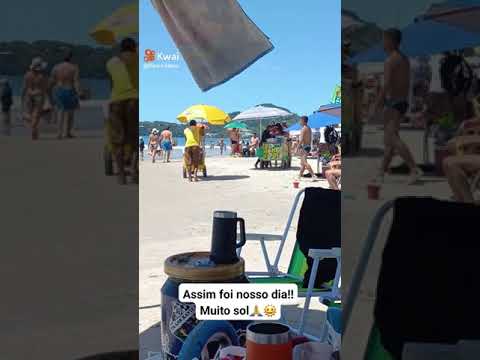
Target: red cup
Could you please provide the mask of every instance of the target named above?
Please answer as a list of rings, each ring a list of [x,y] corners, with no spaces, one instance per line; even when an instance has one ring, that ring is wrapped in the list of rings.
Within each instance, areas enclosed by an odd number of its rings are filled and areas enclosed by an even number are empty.
[[[376,184],[368,184],[367,189],[368,194],[368,198],[371,200],[377,200],[379,199],[380,191],[380,185]]]
[[[299,187],[299,181],[295,180],[293,182],[293,187],[296,189],[300,188]]]
[[[299,338],[293,337],[288,327],[282,324],[271,322],[273,323],[252,323],[247,327],[246,344],[247,360],[291,360],[293,355],[293,347],[303,341],[303,338]]]

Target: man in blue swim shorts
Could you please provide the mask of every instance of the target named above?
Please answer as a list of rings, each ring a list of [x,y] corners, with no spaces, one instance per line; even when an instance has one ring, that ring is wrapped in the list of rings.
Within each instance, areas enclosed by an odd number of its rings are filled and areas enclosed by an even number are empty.
[[[52,99],[57,111],[58,129],[58,139],[64,137],[69,138],[73,138],[72,132],[74,121],[74,112],[79,106],[79,101],[78,94],[80,93],[79,76],[79,71],[78,66],[72,63],[72,54],[71,50],[67,50],[64,57],[64,61],[56,65],[52,70],[50,82],[50,86],[52,90]]]
[[[172,132],[171,132],[169,127],[166,128],[166,129],[162,131],[160,137],[160,141],[162,148],[164,152],[164,162],[170,162],[170,157],[173,146],[173,137]]]

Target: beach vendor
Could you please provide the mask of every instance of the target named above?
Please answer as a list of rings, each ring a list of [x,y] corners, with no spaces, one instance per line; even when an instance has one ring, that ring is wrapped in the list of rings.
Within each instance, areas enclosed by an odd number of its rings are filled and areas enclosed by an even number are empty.
[[[186,139],[184,153],[187,170],[188,178],[191,183],[193,174],[193,179],[196,183],[198,180],[197,174],[201,159],[201,148],[202,138],[205,134],[205,130],[204,126],[200,124],[198,126],[196,120],[191,120],[188,127],[184,130],[184,134]]]
[[[120,54],[111,58],[107,63],[106,67],[111,79],[110,117],[111,127],[111,138],[114,157],[119,169],[118,174],[118,179],[120,184],[126,184],[126,178],[124,166],[125,154],[125,146],[128,146],[132,157],[132,178],[133,182],[138,183],[138,116],[139,109],[138,92],[138,60],[137,45],[135,40],[131,38],[126,38],[121,41],[120,48]]]

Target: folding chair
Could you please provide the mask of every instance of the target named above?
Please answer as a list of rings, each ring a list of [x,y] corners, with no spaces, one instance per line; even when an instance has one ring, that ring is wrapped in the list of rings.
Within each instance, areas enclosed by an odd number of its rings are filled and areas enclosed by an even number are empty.
[[[480,217],[480,207],[470,204],[456,203],[428,198],[400,198],[384,204],[377,212],[371,223],[365,243],[345,300],[343,315],[345,333],[351,324],[352,312],[358,298],[362,281],[381,226],[387,213],[393,209],[394,218],[383,254],[376,295],[374,324],[369,333],[368,344],[363,354],[357,358],[367,360],[393,360],[400,359],[401,346],[410,342],[426,343],[430,342],[441,343],[458,341],[457,336],[464,336],[469,339],[480,338],[480,330],[476,322],[480,317],[473,311],[469,313],[467,309],[480,301],[480,296],[474,291],[466,292],[470,285],[468,281],[474,281],[480,276],[480,272],[476,265],[480,249],[477,239],[469,236],[469,232],[475,234],[476,222]],[[451,298],[461,294],[462,307],[447,310],[440,321],[442,311],[437,311]],[[389,330],[384,337],[378,319],[379,314],[392,314],[393,318],[388,324],[394,327],[396,331]],[[408,229],[408,224],[399,225],[402,214],[419,227],[413,237],[403,236]],[[398,268],[397,260],[404,259],[407,253],[409,257],[405,268]],[[408,326],[404,323],[421,312],[422,316]],[[398,282],[398,276],[406,276],[409,283],[403,284]],[[442,289],[441,282],[448,282],[453,288]],[[406,215],[405,204],[416,210]],[[417,271],[417,278],[410,282],[412,271]],[[458,280],[456,289],[451,277]],[[445,263],[445,257],[451,258],[451,263]],[[392,266],[396,266],[397,275],[392,270]],[[424,331],[430,325],[434,330]],[[443,341],[437,341],[431,337],[441,338]],[[443,296],[438,296],[437,292],[443,292]],[[387,350],[386,343],[393,351]],[[392,340],[397,343],[392,348]],[[432,223],[436,228],[430,230]],[[435,250],[426,255],[426,251]],[[385,329],[385,318],[383,318],[383,325]],[[386,288],[394,292],[386,292]]]
[[[287,273],[281,272],[278,267],[284,246],[291,227],[294,216],[301,198],[305,193],[305,188],[297,193],[290,211],[283,234],[246,234],[247,241],[259,241],[260,243],[266,266],[267,271],[245,272],[250,281],[256,283],[293,283],[299,285],[299,295],[305,296],[308,289],[303,287],[304,277],[308,269],[307,260],[303,254],[298,243],[296,243],[290,261]],[[313,261],[318,260],[315,270],[310,273],[316,274],[321,259],[336,259],[337,264],[341,264],[341,256],[340,252],[332,249],[324,249],[312,254]],[[334,288],[338,283],[333,282],[327,288],[313,289],[311,296],[323,296],[328,299],[336,297],[340,290]],[[269,255],[266,246],[266,241],[272,241],[279,242],[279,246],[273,260]],[[332,191],[318,188],[308,188],[312,189],[307,191]],[[241,247],[236,251],[239,257],[241,253]],[[337,267],[338,276],[340,276],[340,266]],[[313,281],[316,281],[314,276]]]

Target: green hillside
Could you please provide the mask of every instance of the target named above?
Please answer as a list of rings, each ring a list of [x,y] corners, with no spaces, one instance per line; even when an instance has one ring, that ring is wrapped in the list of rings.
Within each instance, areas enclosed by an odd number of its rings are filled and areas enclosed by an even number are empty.
[[[185,125],[178,123],[174,123],[162,121],[144,122],[140,121],[140,125],[139,132],[141,136],[148,135],[154,127],[155,128],[161,131],[167,127],[169,127],[175,137],[182,137]],[[227,137],[227,130],[222,126],[215,126],[209,125],[208,136],[216,138]],[[252,132],[259,133],[259,121],[246,121],[247,128]],[[285,119],[289,125],[299,121],[298,120],[299,116],[294,113],[291,117]],[[270,107],[276,107],[291,112],[290,110],[268,103],[259,105]],[[240,113],[240,111],[229,112],[229,115],[232,119]],[[269,120],[263,120],[262,125],[265,126],[268,124]],[[273,122],[279,122],[277,120]]]

